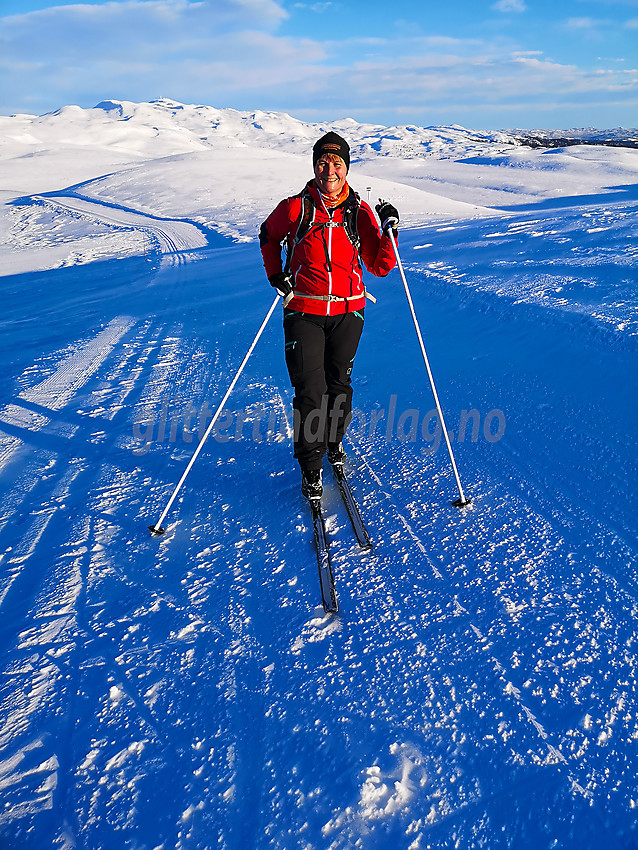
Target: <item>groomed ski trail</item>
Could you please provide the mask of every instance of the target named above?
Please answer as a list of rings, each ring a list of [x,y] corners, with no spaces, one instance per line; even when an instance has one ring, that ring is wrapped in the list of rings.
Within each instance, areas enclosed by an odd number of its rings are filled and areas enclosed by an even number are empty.
[[[501,406],[509,421],[502,441],[460,444],[457,459],[474,506],[461,514],[449,506],[455,487],[443,453],[422,453],[428,445],[351,432],[352,483],[376,546],[370,554],[359,551],[334,482],[326,475],[325,511],[342,613],[327,619],[321,609],[309,513],[300,495],[285,418],[269,426],[259,410],[290,405],[278,321],[270,325],[229,406],[245,418],[231,418],[203,452],[158,541],[145,528],[156,517],[196,445],[181,438],[180,415],[189,400],[197,409],[220,398],[270,299],[253,245],[204,252],[201,262],[154,269],[143,263],[108,263],[32,277],[34,290],[54,279],[64,309],[84,331],[60,340],[58,327],[28,325],[31,342],[15,354],[16,376],[2,378],[8,404],[25,406],[21,426],[5,422],[3,433],[20,441],[0,471],[5,510],[1,562],[17,572],[2,604],[4,623],[0,735],[4,808],[0,837],[11,846],[40,848],[44,839],[107,847],[139,842],[181,848],[272,848],[378,846],[528,848],[548,845],[558,836],[566,848],[589,846],[611,828],[617,847],[631,847],[635,796],[636,648],[635,526],[625,506],[613,513],[585,476],[577,479],[582,499],[561,495],[561,484],[602,446],[618,449],[632,420],[617,389],[635,355],[631,341],[615,348],[587,323],[469,292],[448,279],[438,288],[425,276],[414,286],[417,309],[427,310],[428,347],[445,411]],[[401,292],[388,281],[380,310],[370,311],[354,378],[356,403],[364,410],[385,404],[398,389],[403,406],[431,405],[417,353]],[[578,352],[580,374],[591,376],[609,413],[605,444],[596,434],[585,384],[564,392],[569,354]],[[559,454],[550,437],[567,412],[580,429],[576,456]],[[553,406],[529,424],[524,399]],[[9,304],[16,318],[26,313],[27,296],[17,289]],[[621,467],[609,478],[616,494],[629,486]],[[29,403],[49,421],[31,429]],[[55,393],[33,395],[51,378]]]

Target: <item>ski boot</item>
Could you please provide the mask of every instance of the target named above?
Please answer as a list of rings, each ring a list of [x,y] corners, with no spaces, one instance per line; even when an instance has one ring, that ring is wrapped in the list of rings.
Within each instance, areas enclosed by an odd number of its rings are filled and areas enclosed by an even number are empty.
[[[332,466],[338,466],[343,467],[345,461],[346,455],[342,442],[341,441],[334,443],[329,443],[327,450],[327,459]]]
[[[308,470],[302,471],[302,484],[301,486],[302,494],[312,502],[319,502],[322,495],[322,469]]]

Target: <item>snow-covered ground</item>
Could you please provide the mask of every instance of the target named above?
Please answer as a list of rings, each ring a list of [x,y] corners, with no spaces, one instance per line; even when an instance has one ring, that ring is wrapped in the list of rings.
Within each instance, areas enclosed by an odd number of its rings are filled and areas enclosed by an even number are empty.
[[[364,198],[390,197],[400,209],[404,227],[416,226],[435,219],[464,219],[500,215],[502,208],[574,195],[613,193],[618,186],[635,185],[638,173],[638,156],[635,149],[579,146],[542,152],[522,146],[514,133],[475,133],[460,127],[437,128],[393,127],[359,124],[350,119],[322,125],[309,124],[280,113],[247,113],[161,100],[151,104],[107,101],[88,111],[72,105],[49,115],[0,117],[0,183],[4,188],[0,210],[0,248],[11,255],[3,273],[42,269],[149,251],[142,234],[155,238],[145,230],[138,218],[133,229],[123,232],[130,220],[122,216],[114,221],[114,208],[167,220],[166,231],[174,232],[172,222],[185,220],[238,241],[254,241],[258,225],[283,196],[297,192],[308,179],[311,147],[321,131],[334,129],[347,136],[352,148],[351,183]],[[90,232],[76,218],[83,213],[94,224]],[[98,204],[89,210],[79,210],[77,199]],[[635,130],[615,135],[635,138]],[[196,234],[192,247],[200,247]]]
[[[0,682],[0,843],[3,848],[242,848],[313,850],[348,848],[633,848],[638,846],[637,566],[636,482],[638,311],[636,263],[638,151],[597,146],[531,151],[505,133],[477,134],[458,128],[386,128],[335,122],[353,144],[352,184],[363,195],[393,199],[404,219],[400,245],[471,509],[452,509],[455,488],[398,275],[367,282],[379,301],[369,308],[354,377],[356,414],[348,444],[353,484],[376,546],[361,554],[328,474],[326,500],[341,614],[323,616],[307,509],[300,496],[288,436],[291,396],[283,360],[280,320],[272,320],[229,401],[227,414],[194,467],[158,539],[146,527],[156,520],[271,302],[255,238],[258,224],[281,196],[299,189],[309,175],[309,151],[321,128],[285,116],[162,103],[106,103],[91,111],[69,106],[52,116],[0,118],[2,310],[0,346],[0,583],[2,671]]]

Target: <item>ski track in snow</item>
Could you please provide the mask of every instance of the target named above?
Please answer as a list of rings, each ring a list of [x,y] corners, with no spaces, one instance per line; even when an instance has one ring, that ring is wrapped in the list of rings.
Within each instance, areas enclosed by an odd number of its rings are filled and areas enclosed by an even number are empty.
[[[161,254],[164,265],[189,262],[198,258],[197,249],[207,247],[209,241],[201,226],[187,221],[150,216],[112,203],[105,203],[68,192],[18,198],[9,209],[14,220],[13,229],[14,249],[4,265],[3,274],[16,274],[125,256]]]
[[[350,432],[351,478],[376,546],[369,556],[358,551],[330,474],[326,473],[326,510],[342,614],[330,619],[321,610],[310,523],[290,456],[290,402],[278,328],[273,321],[230,402],[246,413],[240,440],[212,437],[171,511],[165,537],[150,538],[145,529],[159,514],[197,442],[178,438],[184,407],[220,399],[261,318],[262,274],[251,247],[201,252],[201,263],[150,266],[126,284],[146,297],[114,315],[108,292],[100,303],[101,329],[48,354],[15,378],[16,393],[0,410],[3,656],[0,692],[0,836],[9,847],[324,848],[491,848],[594,847],[611,830],[618,847],[632,847],[636,786],[636,528],[630,501],[635,461],[622,449],[632,418],[620,382],[635,360],[632,304],[613,299],[602,308],[574,298],[566,306],[528,290],[548,256],[530,257],[529,246],[507,240],[556,236],[552,286],[565,286],[561,244],[598,269],[632,260],[623,246],[635,213],[627,206],[613,219],[620,230],[606,255],[587,242],[588,209],[558,221],[553,214],[435,228],[402,239],[446,410],[503,405],[509,421],[503,442],[454,446],[473,507],[460,513],[448,506],[455,486],[442,451],[429,456],[416,444]],[[358,404],[375,406],[398,387],[406,406],[421,404],[427,392],[396,279],[368,320],[355,378]],[[604,398],[596,402],[563,364],[576,357]],[[260,418],[259,404],[280,414],[257,441],[248,437]],[[245,281],[241,310],[227,288],[239,275]],[[600,493],[605,483],[618,505],[610,508]],[[73,279],[80,288],[92,273],[85,267]],[[503,270],[499,292],[492,267],[495,260]],[[136,439],[136,428],[153,436],[146,446]],[[530,404],[544,414],[527,422]]]
[[[158,223],[149,216],[80,197],[51,195],[44,197],[35,195],[31,200],[65,211],[74,213],[112,225],[123,227],[142,229],[157,240],[160,253],[177,253],[182,254],[190,249],[206,247],[207,241],[199,228],[190,223],[167,219]]]

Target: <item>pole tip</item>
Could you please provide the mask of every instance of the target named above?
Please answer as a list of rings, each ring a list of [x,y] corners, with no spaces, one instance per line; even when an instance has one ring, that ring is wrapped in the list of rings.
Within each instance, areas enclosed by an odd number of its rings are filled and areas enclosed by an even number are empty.
[[[164,534],[165,533],[165,529],[161,527],[157,527],[153,525],[149,525],[148,528],[153,536],[160,536]]]
[[[452,502],[452,505],[458,508],[463,508],[468,506],[472,504],[471,499],[467,498],[460,498]]]

